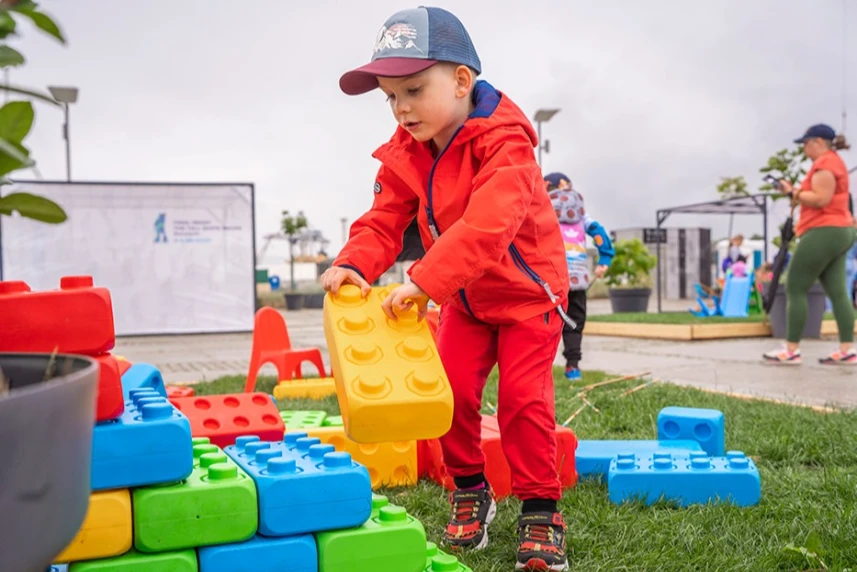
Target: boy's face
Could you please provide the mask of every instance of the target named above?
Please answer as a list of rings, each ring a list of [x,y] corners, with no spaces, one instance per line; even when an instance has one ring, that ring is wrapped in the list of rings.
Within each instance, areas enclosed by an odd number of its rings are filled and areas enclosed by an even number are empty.
[[[418,141],[423,142],[434,140],[438,147],[446,146],[455,129],[465,121],[470,109],[469,95],[473,84],[471,72],[464,66],[455,66],[439,63],[418,74],[401,78],[378,77],[380,88],[385,93],[396,121]]]

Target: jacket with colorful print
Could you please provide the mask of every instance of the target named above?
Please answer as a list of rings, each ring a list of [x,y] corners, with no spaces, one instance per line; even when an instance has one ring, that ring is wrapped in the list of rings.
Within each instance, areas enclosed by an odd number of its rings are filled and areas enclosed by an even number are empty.
[[[566,304],[568,284],[563,242],[534,154],[537,137],[525,114],[509,99],[484,81],[477,81],[473,94],[474,110],[463,125],[457,129],[447,146],[434,157],[428,144],[418,142],[400,126],[391,139],[372,154],[382,162],[374,187],[375,194],[372,208],[352,225],[349,239],[333,264],[353,269],[371,283],[390,267],[402,247],[403,232],[416,214],[426,254],[409,269],[410,278],[438,304],[451,304],[485,322],[499,324],[519,322]]]
[[[589,273],[588,256],[586,249],[586,234],[592,237],[599,254],[598,265],[610,266],[616,251],[604,227],[587,214],[582,195],[572,188],[550,190],[549,196],[559,222],[564,243],[569,280],[571,290],[587,290],[592,281]]]

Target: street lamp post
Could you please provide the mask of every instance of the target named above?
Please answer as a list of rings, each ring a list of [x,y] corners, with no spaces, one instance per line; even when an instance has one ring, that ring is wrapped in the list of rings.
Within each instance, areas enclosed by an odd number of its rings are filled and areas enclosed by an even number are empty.
[[[538,162],[541,167],[542,163],[542,150],[549,154],[550,148],[549,141],[542,141],[541,128],[541,124],[544,122],[548,122],[554,115],[560,111],[560,109],[539,109],[535,114],[534,119],[537,124],[537,131],[539,143],[538,144]]]
[[[70,138],[69,115],[69,104],[76,103],[78,96],[78,88],[72,87],[65,87],[49,86],[48,88],[52,96],[55,100],[63,105],[64,113],[63,135],[66,143],[66,161],[67,181],[71,182],[71,157]]]

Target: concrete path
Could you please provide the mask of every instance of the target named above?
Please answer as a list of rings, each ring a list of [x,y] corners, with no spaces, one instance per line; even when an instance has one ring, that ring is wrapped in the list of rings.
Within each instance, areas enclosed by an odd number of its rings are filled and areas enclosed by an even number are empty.
[[[771,339],[743,339],[737,340],[682,342],[589,336],[584,335],[582,366],[587,369],[602,370],[620,375],[650,371],[655,379],[712,390],[764,397],[806,404],[857,407],[857,368],[820,366],[816,361],[834,346],[834,340],[808,341],[803,344],[804,364],[800,367],[767,365],[760,362],[760,355],[778,343]],[[133,337],[118,339],[115,353],[135,362],[151,363],[159,368],[168,383],[209,380],[225,375],[246,375],[251,348],[251,334]],[[329,364],[320,310],[305,310],[286,314],[292,344],[297,347],[321,347],[325,362]],[[609,303],[604,300],[591,300],[589,314],[609,313]],[[685,309],[687,302],[669,304],[668,309]],[[272,366],[265,366],[260,373],[276,373]],[[562,355],[558,355],[556,364],[563,365]]]

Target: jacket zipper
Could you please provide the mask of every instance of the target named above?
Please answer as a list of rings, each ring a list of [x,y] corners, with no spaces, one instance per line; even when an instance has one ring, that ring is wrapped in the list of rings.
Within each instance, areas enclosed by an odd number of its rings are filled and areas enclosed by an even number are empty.
[[[428,182],[426,211],[430,232],[432,239],[436,241],[440,237],[440,232],[437,224],[434,218],[433,207],[433,179],[436,168],[441,158],[449,147],[454,139],[463,127],[463,125],[457,128],[447,144],[438,154],[430,170]],[[465,308],[472,318],[476,318],[467,300],[464,289],[459,289],[459,295]]]
[[[509,247],[509,251],[516,266],[536,283],[544,289],[552,303],[556,304],[557,298],[552,292],[548,283],[539,277],[539,275],[529,267],[513,242]],[[577,329],[577,323],[571,319],[560,305],[556,305],[556,309],[563,320],[573,329]]]

